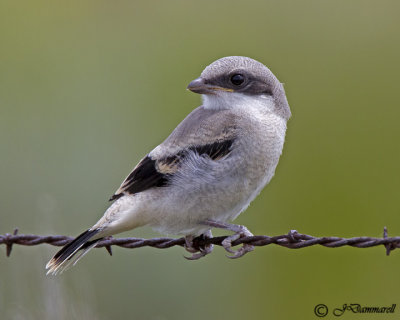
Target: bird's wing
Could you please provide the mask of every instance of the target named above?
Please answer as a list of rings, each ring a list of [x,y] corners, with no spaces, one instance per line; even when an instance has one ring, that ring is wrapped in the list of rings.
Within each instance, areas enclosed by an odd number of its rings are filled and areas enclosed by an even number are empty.
[[[228,110],[210,110],[199,107],[192,112],[184,119],[164,142],[158,146],[145,157],[138,164],[123,182],[120,187],[111,198],[110,200],[114,200],[126,194],[133,194],[141,192],[154,187],[162,187],[167,185],[169,180],[177,171],[184,160],[190,152],[196,152],[197,154],[207,156],[213,160],[217,161],[230,153],[233,144],[237,136],[236,116]]]

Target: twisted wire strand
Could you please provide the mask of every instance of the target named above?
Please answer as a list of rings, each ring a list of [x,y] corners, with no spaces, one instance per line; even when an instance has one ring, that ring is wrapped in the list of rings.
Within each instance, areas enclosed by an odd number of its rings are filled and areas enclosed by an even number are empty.
[[[366,236],[347,238],[337,237],[315,237],[297,232],[296,230],[292,230],[287,234],[276,236],[266,236],[266,235],[242,237],[232,242],[232,245],[235,246],[246,243],[256,246],[265,246],[273,244],[292,249],[298,249],[318,245],[330,248],[334,248],[348,246],[359,248],[367,248],[381,245],[385,246],[387,256],[393,250],[400,247],[400,237],[388,237],[387,229],[385,226],[383,234],[383,238],[367,237]],[[185,242],[184,238],[172,239],[174,238],[154,238],[150,239],[134,238],[115,238],[109,237],[97,243],[96,248],[106,248],[110,255],[112,255],[111,246],[117,246],[130,249],[149,246],[160,249],[164,249],[176,246],[184,246]],[[6,256],[10,256],[13,245],[33,246],[43,244],[49,244],[55,246],[63,246],[72,241],[73,237],[58,235],[43,236],[31,234],[18,234],[18,228],[11,234],[0,235],[0,245],[4,244],[6,247]],[[203,247],[208,244],[222,245],[222,241],[228,236],[221,236],[207,239],[200,237],[194,239],[194,247],[198,248]]]

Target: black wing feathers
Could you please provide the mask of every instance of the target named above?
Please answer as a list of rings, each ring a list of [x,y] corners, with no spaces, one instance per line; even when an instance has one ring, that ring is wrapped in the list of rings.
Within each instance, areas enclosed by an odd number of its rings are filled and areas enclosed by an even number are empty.
[[[162,187],[167,185],[169,176],[170,176],[179,168],[180,164],[187,156],[190,151],[195,152],[200,155],[209,157],[213,160],[217,160],[227,155],[231,150],[234,139],[229,139],[215,142],[210,144],[192,146],[175,154],[175,155],[156,160],[154,160],[147,156],[142,160],[125,180],[121,186],[117,191],[110,199],[110,201],[120,198],[124,193],[133,194],[141,192],[154,187]]]
[[[232,138],[231,140],[227,140],[215,142],[215,143],[198,146],[193,146],[188,149],[194,151],[200,155],[207,155],[213,160],[217,160],[223,157],[229,153],[234,140]]]
[[[125,180],[120,189],[110,199],[110,201],[117,199],[123,195],[122,191],[123,192],[127,192],[133,194],[140,192],[153,187],[161,187],[167,183],[167,179],[166,175],[156,170],[156,161],[151,159],[149,156],[146,156],[137,166],[130,174]]]

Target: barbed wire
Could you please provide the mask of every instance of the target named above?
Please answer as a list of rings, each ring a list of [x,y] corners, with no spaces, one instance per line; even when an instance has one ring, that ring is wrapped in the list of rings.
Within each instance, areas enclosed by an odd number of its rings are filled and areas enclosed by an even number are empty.
[[[389,255],[392,250],[400,247],[400,237],[388,237],[387,227],[384,227],[383,238],[366,237],[366,236],[348,238],[336,237],[315,237],[297,232],[296,230],[292,230],[287,234],[276,236],[268,236],[264,235],[258,236],[249,236],[240,238],[232,242],[232,246],[236,246],[244,243],[256,246],[264,246],[273,244],[292,249],[298,249],[318,245],[330,248],[334,248],[348,246],[359,248],[367,248],[382,245],[386,248],[386,254]],[[95,248],[106,248],[110,255],[112,255],[111,246],[117,246],[130,249],[149,246],[160,249],[164,249],[176,246],[184,246],[185,242],[184,238],[172,239],[174,238],[154,238],[150,239],[134,238],[118,238],[108,237],[98,243]],[[11,234],[0,235],[0,244],[6,245],[6,254],[8,258],[11,253],[13,245],[33,246],[43,244],[49,244],[55,246],[63,246],[72,241],[73,237],[58,235],[43,236],[31,234],[18,234],[18,228]],[[199,248],[209,244],[222,245],[222,241],[228,236],[221,236],[219,237],[206,238],[200,237],[194,239],[193,244],[195,248]]]

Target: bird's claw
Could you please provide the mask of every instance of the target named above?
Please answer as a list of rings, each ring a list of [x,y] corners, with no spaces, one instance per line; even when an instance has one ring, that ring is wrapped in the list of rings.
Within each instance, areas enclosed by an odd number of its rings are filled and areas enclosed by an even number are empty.
[[[254,246],[252,245],[247,244],[243,244],[243,246],[236,251],[232,252],[232,250],[228,252],[231,252],[235,254],[232,256],[226,255],[228,258],[233,259],[239,258],[246,254],[246,253],[250,252],[254,250]]]
[[[203,250],[203,248],[197,253],[193,253],[191,257],[184,256],[185,259],[190,260],[197,260],[205,256],[213,251],[213,245],[211,244],[209,245],[207,245]]]
[[[194,237],[192,236],[187,236],[183,239],[185,239],[185,243],[184,246],[185,250],[189,252],[190,253],[195,253],[199,251],[198,249],[193,246],[193,241]]]
[[[237,250],[236,251],[232,249],[232,242],[233,242],[238,239],[244,237],[253,236],[253,235],[246,227],[242,226],[238,226],[239,230],[234,234],[235,235],[229,236],[222,241],[222,245],[226,251],[233,254],[233,256],[231,256],[227,255],[228,258],[234,259],[242,257],[245,254],[254,250],[254,246],[249,244],[244,243],[241,247]]]
[[[184,256],[187,260],[197,260],[207,255],[213,251],[213,249],[214,245],[212,244],[205,245],[204,247],[200,247],[198,248],[194,247],[193,243],[194,241],[194,237],[192,236],[186,236],[185,239],[185,243],[184,248],[189,252],[193,254],[190,257]],[[200,236],[207,239],[212,237],[211,231],[208,231],[208,232]]]

